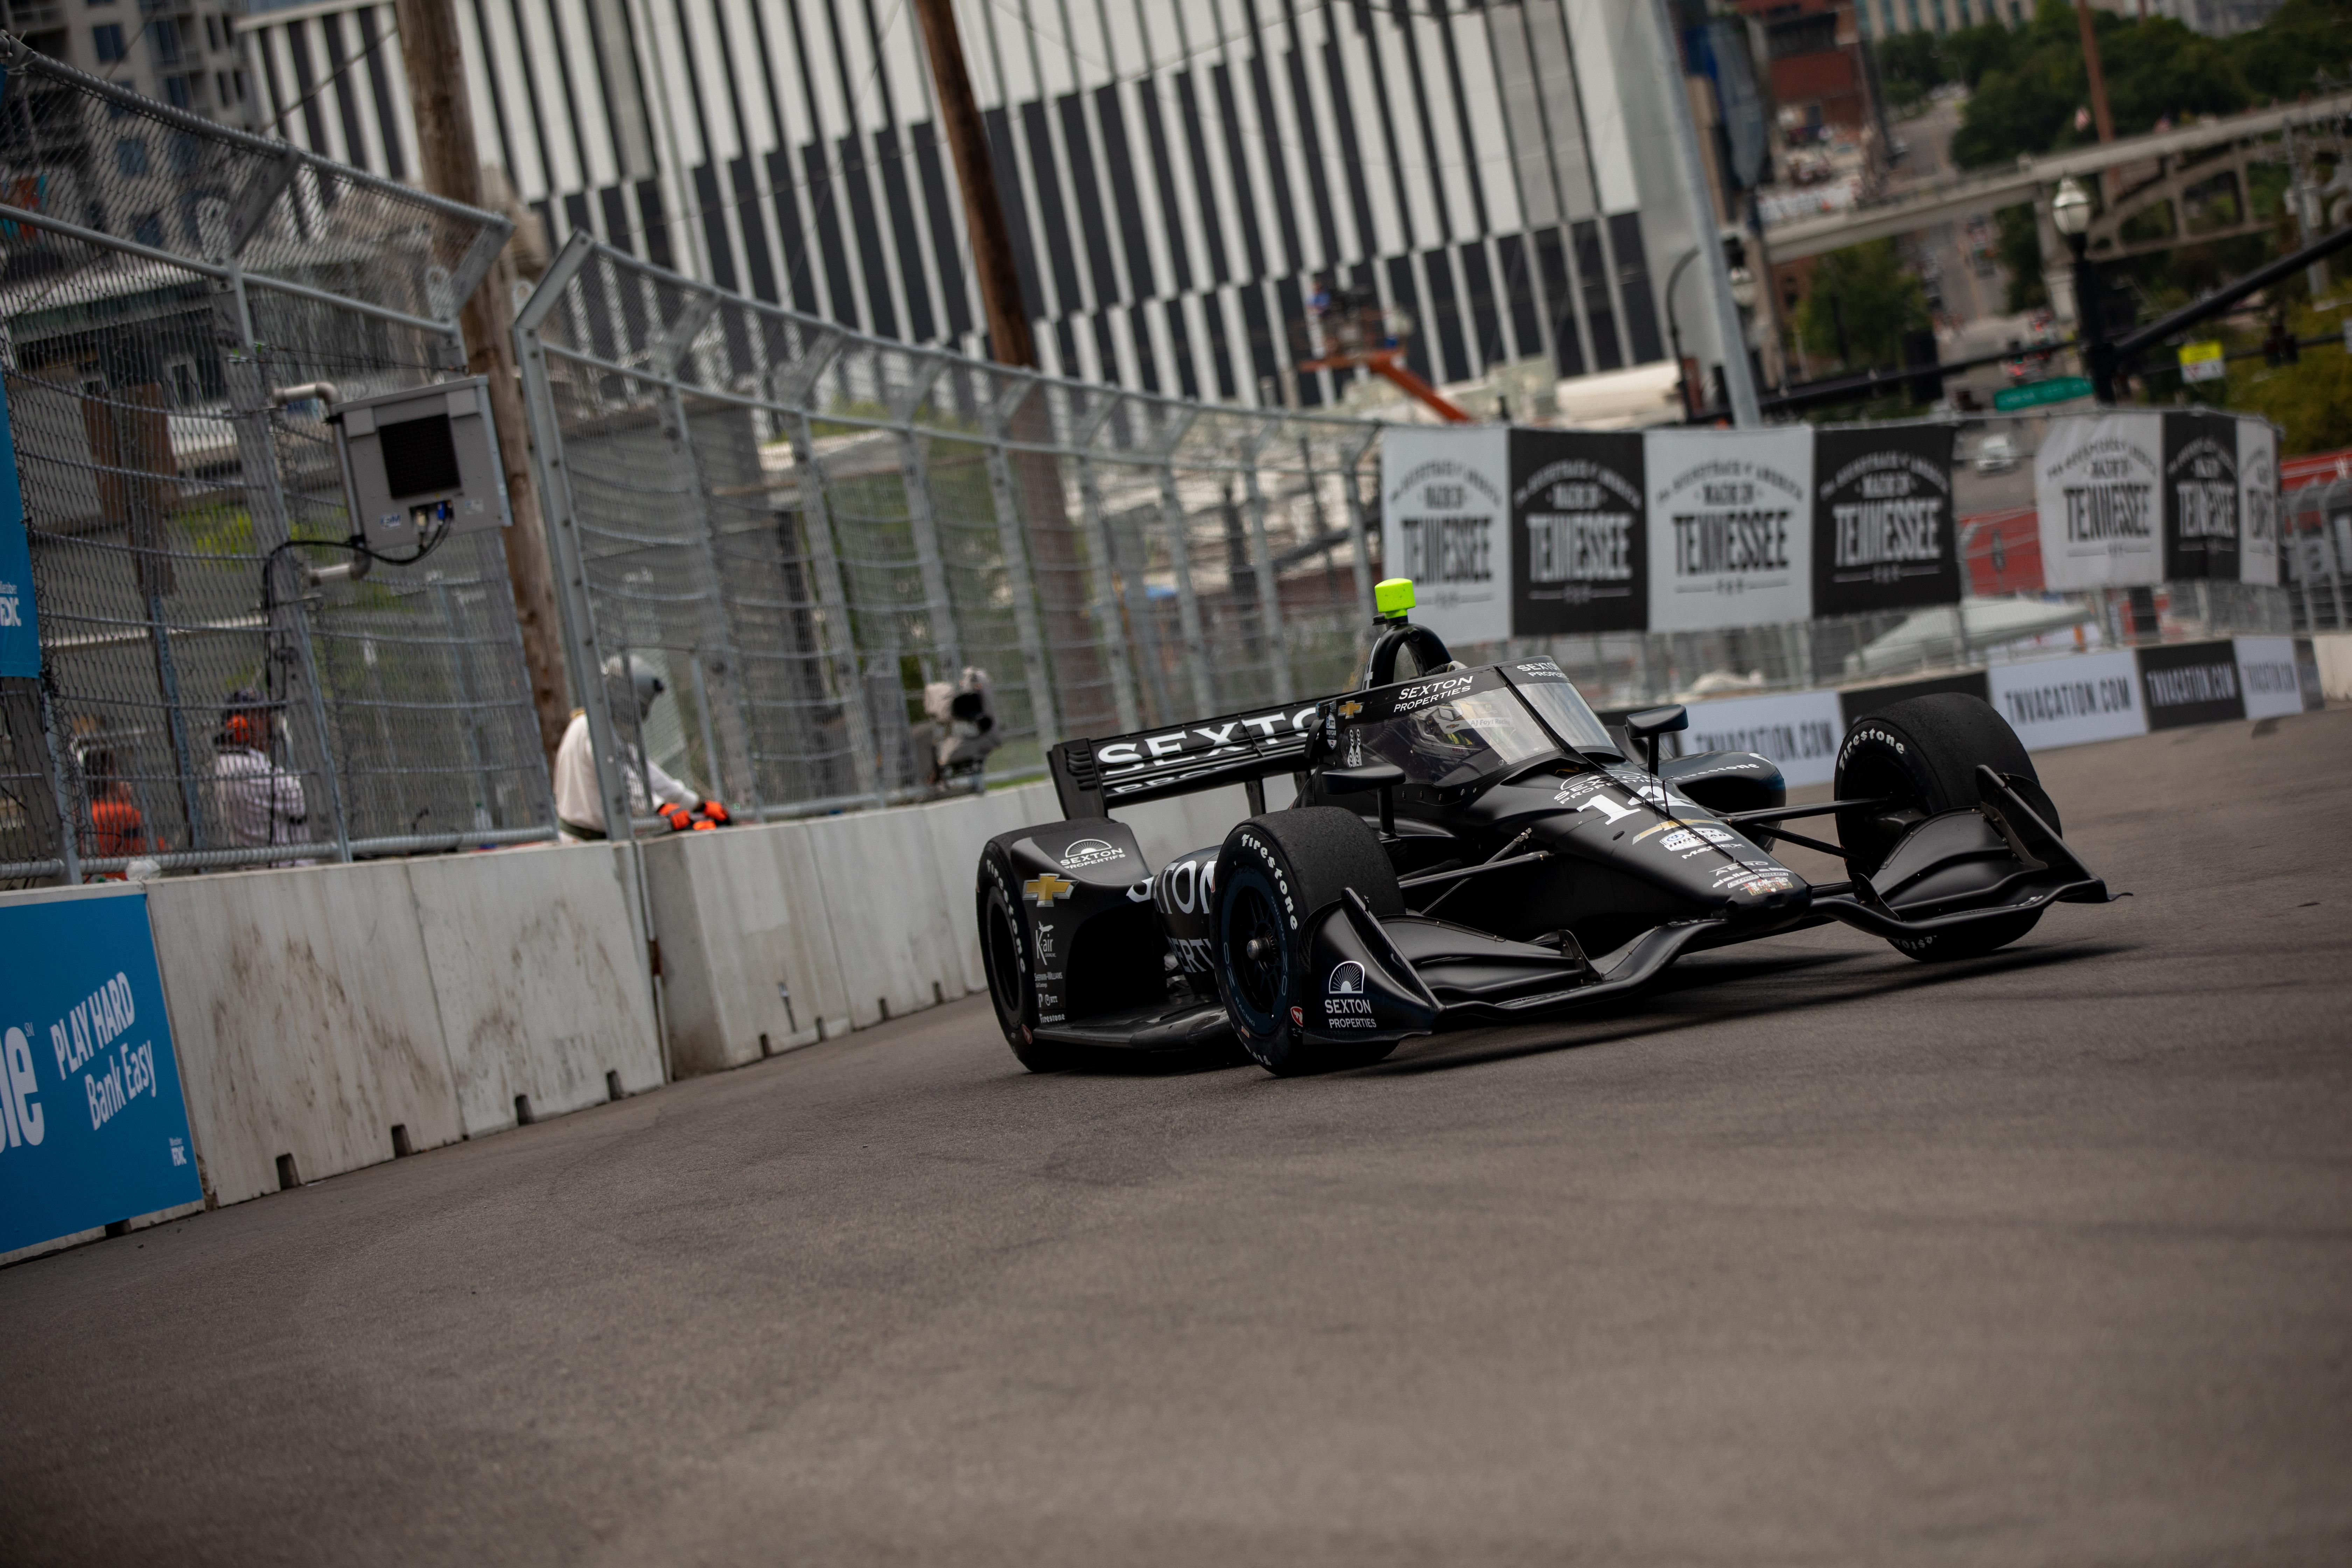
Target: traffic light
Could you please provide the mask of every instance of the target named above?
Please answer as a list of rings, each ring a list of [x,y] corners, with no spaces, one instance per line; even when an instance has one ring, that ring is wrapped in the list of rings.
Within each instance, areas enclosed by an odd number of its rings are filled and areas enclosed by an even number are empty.
[[[1930,328],[1905,332],[1901,342],[1905,369],[1926,372],[1914,374],[1908,378],[1908,399],[1915,404],[1932,405],[1944,395],[1944,379],[1939,367],[1939,351],[1936,334]]]
[[[2299,359],[2299,343],[2283,314],[2273,318],[2270,332],[2263,343],[2265,363],[2273,367],[2281,367],[2297,363]]]

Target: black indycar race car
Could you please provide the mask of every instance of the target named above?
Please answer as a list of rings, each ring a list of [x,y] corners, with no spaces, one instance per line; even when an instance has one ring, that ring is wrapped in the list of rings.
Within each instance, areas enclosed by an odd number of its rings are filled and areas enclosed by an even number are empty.
[[[1033,1070],[1053,1070],[1098,1050],[1202,1050],[1235,1041],[1271,1072],[1291,1075],[1370,1063],[1410,1038],[1449,1027],[1542,1019],[1636,990],[1681,955],[1838,921],[1880,936],[1920,961],[1977,956],[2019,939],[2053,902],[2107,902],[2109,892],[2061,840],[2059,818],[2019,740],[1993,709],[1965,694],[1916,696],[1856,720],[1843,738],[1832,802],[1790,808],[1778,764],[1750,752],[1660,758],[1660,736],[1687,726],[1682,707],[1650,709],[1606,727],[1552,659],[1461,668],[1429,629],[1397,621],[1383,629],[1360,689],[1277,710],[1232,715],[1161,731],[1057,744],[1049,757],[1066,821],[999,835],[983,850],[976,886],[980,936],[996,1015],[1015,1056]],[[1214,845],[1151,868],[1116,809],[1239,782],[1254,813]],[[1851,879],[1812,884],[1769,853],[1780,839],[1841,857]],[[1296,805],[1265,811],[1264,780],[1286,773],[1296,780]],[[1789,822],[1833,816],[1838,844],[1801,836]]]

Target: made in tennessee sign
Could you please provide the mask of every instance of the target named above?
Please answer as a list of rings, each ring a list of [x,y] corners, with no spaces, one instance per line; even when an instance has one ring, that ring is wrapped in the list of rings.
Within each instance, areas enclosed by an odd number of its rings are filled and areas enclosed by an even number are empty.
[[[199,1200],[202,1196],[142,892],[0,906],[0,1252],[11,1251]]]

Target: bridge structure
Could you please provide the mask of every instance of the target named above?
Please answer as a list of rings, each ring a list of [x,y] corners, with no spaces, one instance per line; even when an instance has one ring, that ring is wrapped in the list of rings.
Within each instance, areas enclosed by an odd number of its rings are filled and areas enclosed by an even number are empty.
[[[2067,176],[2091,177],[2126,170],[2123,190],[2116,191],[2090,234],[2093,255],[2111,258],[2263,229],[2267,222],[2253,218],[2246,165],[2290,158],[2290,141],[2296,132],[2339,125],[2352,114],[2352,92],[2342,92],[2036,157],[2021,155],[2015,166],[1913,189],[1883,202],[1767,227],[1765,240],[1774,263],[1783,263],[1883,237],[1904,235],[1973,213],[2032,200]],[[2189,211],[2217,193],[2225,181],[2235,183],[2235,213],[2224,221],[2192,227]],[[2158,237],[2133,221],[2169,203],[2170,234]],[[2042,215],[2044,260],[2064,255]]]

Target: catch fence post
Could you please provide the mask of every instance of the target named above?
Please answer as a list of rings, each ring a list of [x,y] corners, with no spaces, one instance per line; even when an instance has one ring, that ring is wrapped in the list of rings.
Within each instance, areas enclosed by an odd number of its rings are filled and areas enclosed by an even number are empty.
[[[1014,379],[1011,388],[998,396],[987,413],[983,428],[984,457],[1013,616],[1041,749],[1049,748],[1060,739],[1059,711],[1038,615],[1025,536],[1005,445],[1013,415],[1035,384],[1024,377]]]
[[[648,343],[648,368],[657,375],[663,424],[700,522],[700,545],[714,613],[705,623],[716,621],[722,689],[715,715],[707,692],[712,664],[698,647],[688,651],[695,671],[700,710],[706,719],[703,739],[712,793],[740,801],[755,816],[761,808],[756,770],[751,756],[749,716],[744,708],[742,662],[726,595],[727,575],[719,550],[719,524],[684,402],[684,390],[676,374],[699,332],[721,306],[716,293],[698,293],[683,307],[678,317]],[[708,720],[718,719],[716,732]]]
[[[841,707],[858,793],[879,802],[882,796],[866,694],[844,580],[832,531],[825,485],[814,448],[812,424],[804,409],[794,409],[786,416],[800,480],[801,517],[824,626],[824,641]]]
[[[940,374],[947,368],[945,356],[919,355],[917,372],[893,400],[892,413],[900,422],[896,434],[900,449],[903,485],[910,531],[934,642],[944,666],[940,679],[957,680],[965,658],[940,540],[935,500],[930,485],[928,460],[928,437],[918,432],[913,416]]]
[[[1180,626],[1185,661],[1196,706],[1202,714],[1213,714],[1219,709],[1205,653],[1205,636],[1192,566],[1189,527],[1175,473],[1174,451],[1198,414],[1188,411],[1158,465],[1162,521],[1168,531],[1171,558],[1176,582]]]
[[[1359,486],[1362,460],[1377,442],[1380,432],[1375,426],[1348,458],[1341,474],[1349,530],[1354,551],[1354,576],[1361,625],[1370,626],[1376,617],[1374,583],[1369,548],[1369,528]]]
[[[59,824],[59,849],[63,880],[66,886],[77,887],[82,884],[78,841],[78,823],[68,769],[68,754],[58,743],[47,670],[33,683],[45,750],[48,754],[50,782]]]
[[[1251,535],[1251,552],[1258,592],[1260,628],[1268,647],[1274,697],[1278,703],[1288,704],[1294,694],[1289,655],[1278,596],[1278,576],[1269,543],[1264,492],[1258,478],[1257,458],[1275,436],[1277,426],[1251,442],[1244,453],[1243,468]]]
[[[1139,706],[1116,585],[1116,571],[1109,531],[1102,504],[1098,476],[1092,451],[1094,440],[1119,405],[1117,396],[1106,398],[1102,407],[1081,429],[1074,445],[1078,463],[1082,510],[1093,562],[1094,611],[1098,638],[1109,665],[1115,707],[1121,731],[1132,732],[1141,728]]]
[[[261,347],[246,337],[228,369],[235,395],[233,417],[247,508],[253,524],[255,546],[264,552],[265,574],[288,569],[299,580],[306,569],[298,555],[282,561],[270,553],[291,540],[291,527],[279,473],[276,435],[271,423],[272,394]],[[271,600],[285,616],[295,644],[299,675],[328,793],[338,861],[352,861],[348,815],[331,727],[323,700],[323,691],[304,594],[279,594],[272,583]],[[250,332],[250,311],[239,279],[233,279],[233,310],[241,332]],[[175,743],[185,744],[174,706]],[[276,636],[276,626],[264,626],[265,640]]]
[[[557,599],[572,679],[587,721],[600,799],[611,840],[625,843],[630,840],[632,814],[620,762],[622,753],[603,673],[593,603],[587,588],[585,556],[541,330],[597,247],[592,235],[583,229],[573,234],[518,315],[514,329],[522,373],[542,522],[556,567]],[[650,913],[639,910],[650,930]],[[667,1068],[667,1036],[662,1046]]]

